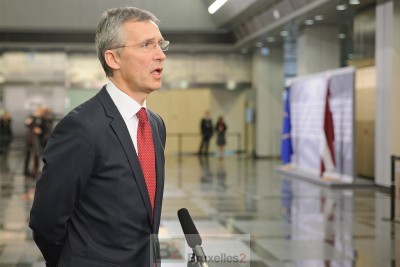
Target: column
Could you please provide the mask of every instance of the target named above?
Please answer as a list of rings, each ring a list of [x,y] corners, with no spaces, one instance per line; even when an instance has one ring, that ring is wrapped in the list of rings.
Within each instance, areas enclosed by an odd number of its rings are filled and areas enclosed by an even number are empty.
[[[257,157],[276,157],[280,155],[280,148],[282,116],[283,109],[282,100],[282,92],[284,88],[283,57],[283,50],[279,47],[271,47],[268,55],[264,55],[258,50],[253,54],[252,71],[252,84],[256,91],[256,111],[255,113],[256,121],[255,156]]]
[[[337,69],[340,65],[340,51],[337,27],[331,27],[315,26],[313,25],[303,29],[298,38],[297,76],[305,75],[319,72],[331,69]]]
[[[376,102],[375,151],[375,183],[379,185],[389,187],[390,185],[390,156],[393,154],[400,155],[400,106],[398,103],[400,99],[400,77],[399,73],[400,67],[400,33],[398,29],[400,25],[400,0],[395,0],[378,4],[376,10],[376,49],[375,53],[377,76]]]

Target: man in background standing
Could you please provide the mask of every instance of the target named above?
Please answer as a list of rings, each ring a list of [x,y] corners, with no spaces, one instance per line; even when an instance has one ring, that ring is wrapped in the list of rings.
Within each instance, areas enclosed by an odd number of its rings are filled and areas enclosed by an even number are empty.
[[[209,142],[212,136],[213,132],[213,126],[209,111],[206,111],[204,116],[201,121],[200,126],[202,138],[198,154],[201,155],[208,155],[209,147]]]

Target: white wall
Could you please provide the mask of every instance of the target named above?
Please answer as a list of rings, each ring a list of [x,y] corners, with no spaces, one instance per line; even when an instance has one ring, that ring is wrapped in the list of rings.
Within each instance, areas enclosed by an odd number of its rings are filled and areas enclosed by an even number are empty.
[[[5,52],[3,55],[3,71],[5,81],[9,83],[22,83],[39,84],[43,83],[50,84],[64,84],[66,77],[65,73],[66,69],[67,56],[65,52]]]
[[[225,84],[229,82],[242,83],[251,83],[251,56],[234,53],[230,54],[204,53],[179,53],[167,55],[167,59],[164,63],[163,83],[169,87],[176,88],[184,88],[191,83],[214,83]]]
[[[214,123],[216,123],[219,116],[223,116],[228,128],[227,133],[227,144],[226,148],[232,150],[243,150],[244,146],[245,108],[245,92],[243,91],[212,90],[211,93],[211,109]],[[214,138],[213,142],[215,146],[216,138]],[[239,136],[235,135],[239,133]]]
[[[298,76],[315,73],[331,69],[337,69],[340,65],[340,51],[337,27],[330,27],[315,26],[304,28],[300,34],[297,41],[298,46],[297,55],[297,74]]]

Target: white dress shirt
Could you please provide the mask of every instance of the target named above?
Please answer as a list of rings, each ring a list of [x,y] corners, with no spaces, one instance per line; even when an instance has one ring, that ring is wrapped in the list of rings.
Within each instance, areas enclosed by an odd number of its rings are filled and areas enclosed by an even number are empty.
[[[107,91],[111,97],[116,106],[123,118],[127,127],[133,143],[136,151],[138,153],[137,139],[138,119],[136,114],[142,107],[146,108],[146,100],[142,106],[137,102],[125,93],[119,89],[110,81],[109,81],[106,87]]]

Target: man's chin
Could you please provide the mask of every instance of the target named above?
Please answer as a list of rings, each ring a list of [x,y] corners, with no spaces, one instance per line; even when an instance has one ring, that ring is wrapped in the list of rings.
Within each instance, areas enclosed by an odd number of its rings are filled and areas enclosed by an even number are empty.
[[[161,89],[161,84],[160,84],[156,86],[153,86],[149,88],[150,92],[156,91],[160,89]]]

